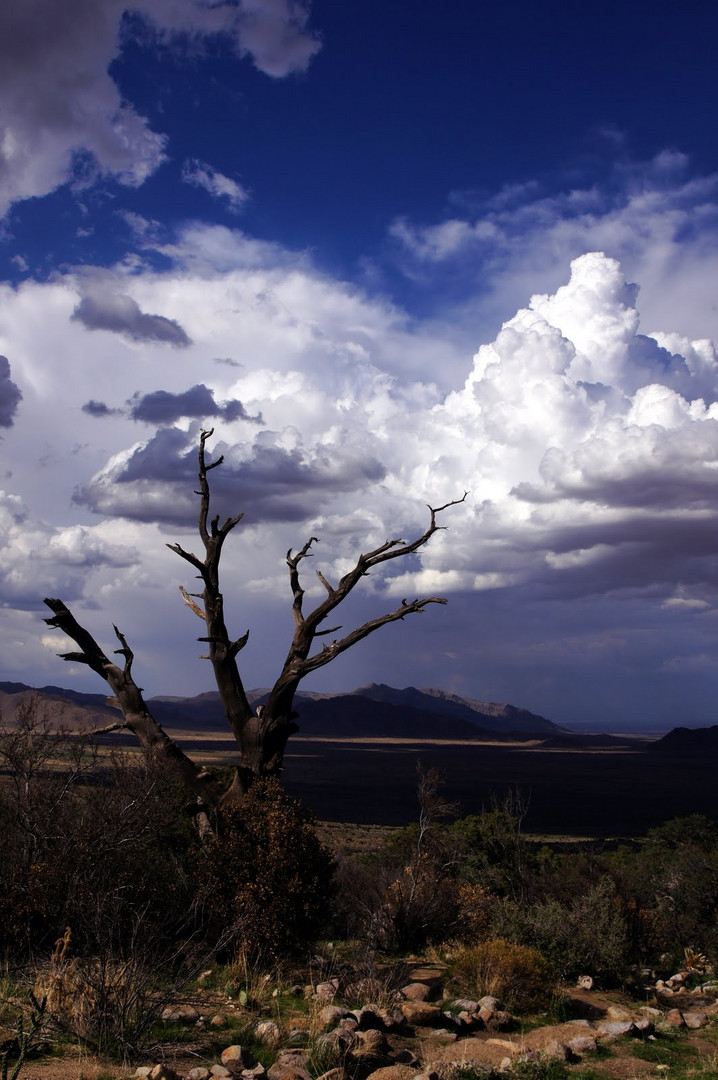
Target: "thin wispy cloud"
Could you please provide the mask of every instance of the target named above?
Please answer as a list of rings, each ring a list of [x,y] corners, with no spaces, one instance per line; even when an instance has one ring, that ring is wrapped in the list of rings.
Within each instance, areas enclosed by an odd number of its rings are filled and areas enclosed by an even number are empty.
[[[195,160],[185,162],[182,173],[183,180],[187,183],[205,190],[212,197],[226,204],[231,211],[239,213],[250,197],[248,192],[241,184],[217,171],[210,166]]]

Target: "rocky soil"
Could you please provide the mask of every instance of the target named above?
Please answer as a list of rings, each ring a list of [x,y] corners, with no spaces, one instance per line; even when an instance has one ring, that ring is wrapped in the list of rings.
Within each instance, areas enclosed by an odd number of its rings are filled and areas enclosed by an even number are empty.
[[[408,982],[389,995],[385,984],[368,980],[346,986],[337,978],[294,988],[274,997],[276,1022],[270,1009],[252,1023],[249,1041],[246,1008],[236,1001],[204,991],[165,1011],[164,1020],[176,1041],[158,1044],[153,1061],[121,1068],[73,1055],[27,1062],[21,1080],[141,1080],[310,1080],[319,1075],[325,1080],[451,1080],[468,1071],[508,1070],[518,1062],[558,1059],[578,1078],[584,1073],[627,1080],[674,1075],[673,1067],[660,1064],[662,1049],[678,1046],[703,1080],[718,1076],[718,1045],[718,984],[707,984],[689,991],[684,974],[648,987],[644,1004],[619,993],[595,990],[587,978],[580,986],[562,989],[562,1022],[534,1017],[531,1024],[510,1015],[496,997],[445,999],[442,968],[415,963],[407,969]],[[235,1039],[242,1018],[245,1045]],[[359,1008],[347,1006],[358,1000],[367,1002]],[[187,1035],[182,1042],[176,1036],[179,1028]]]

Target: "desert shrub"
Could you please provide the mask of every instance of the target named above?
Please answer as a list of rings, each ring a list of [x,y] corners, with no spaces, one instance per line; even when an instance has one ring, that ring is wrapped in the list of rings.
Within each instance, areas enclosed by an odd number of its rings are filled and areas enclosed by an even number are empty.
[[[461,852],[461,877],[468,882],[479,885],[495,896],[507,896],[517,902],[524,902],[530,894],[532,867],[532,857],[522,831],[522,824],[528,809],[519,792],[509,791],[501,802],[494,796],[489,808],[478,815],[467,816],[453,823],[451,830],[454,841]]]
[[[492,927],[498,899],[486,886],[469,882],[462,882],[459,887],[458,900],[458,929],[462,941],[469,942],[478,942],[488,939],[492,934]]]
[[[220,813],[218,837],[209,843],[199,866],[202,875],[206,902],[215,919],[225,925],[235,925],[237,933],[236,943],[237,951],[255,961],[274,962],[278,956],[296,951],[316,938],[327,923],[329,902],[333,891],[333,859],[318,838],[313,822],[298,802],[290,798],[275,779],[261,779],[255,781],[239,805],[228,807]]]
[[[451,970],[451,991],[467,996],[480,998],[486,995],[496,996],[510,1011],[529,1012],[548,1007],[556,987],[556,972],[552,965],[537,949],[498,938],[483,942],[459,952],[454,959]]]
[[[718,963],[718,825],[701,814],[671,820],[651,830],[637,850],[623,850],[610,857],[611,870],[629,901],[634,915],[634,930],[636,939],[648,961],[670,967],[682,965],[687,948],[704,953],[712,964]]]
[[[493,916],[493,929],[514,942],[534,945],[552,964],[564,980],[587,972],[610,983],[620,981],[627,971],[633,958],[631,940],[624,905],[611,877],[604,876],[598,883],[566,905],[552,899],[530,904],[518,905],[508,901],[495,905]]]
[[[193,857],[194,833],[183,809],[185,795],[149,757],[113,755],[100,760],[91,740],[61,728],[58,713],[30,698],[19,711],[16,726],[0,731],[0,763],[5,767],[0,788],[0,826],[3,838],[3,858],[0,862],[0,945],[7,956],[50,955],[55,940],[66,924],[72,927],[72,954],[122,950],[137,942],[138,913],[143,927],[162,927],[173,939],[192,905],[194,885],[187,869]]]
[[[393,834],[378,852],[370,856],[341,860],[336,914],[352,936],[358,936],[370,942],[374,948],[399,953],[421,949],[429,943],[439,943],[455,932],[458,907],[461,849],[454,834],[441,821],[453,812],[453,807],[444,800],[441,793],[443,781],[436,769],[423,770],[419,762],[417,769],[417,796],[419,804],[419,820]]]

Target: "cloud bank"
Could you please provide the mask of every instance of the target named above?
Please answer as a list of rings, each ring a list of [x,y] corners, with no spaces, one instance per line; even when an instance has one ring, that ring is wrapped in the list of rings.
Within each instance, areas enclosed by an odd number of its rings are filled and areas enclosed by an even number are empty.
[[[407,631],[411,643],[391,669],[381,646],[366,646],[367,679],[415,681],[417,663],[425,680],[496,700],[515,700],[567,722],[581,713],[582,687],[594,685],[596,711],[609,664],[626,702],[651,673],[677,687],[695,671],[695,658],[708,654],[718,607],[718,362],[712,341],[675,332],[667,309],[660,331],[643,324],[642,293],[617,260],[597,250],[574,259],[555,288],[532,295],[470,357],[461,354],[435,323],[414,323],[399,308],[318,272],[306,257],[247,239],[241,232],[193,224],[164,249],[167,271],[123,266],[4,289],[0,347],[13,354],[12,380],[22,390],[25,424],[7,429],[13,471],[5,490],[33,492],[23,524],[6,533],[10,566],[27,565],[26,529],[36,530],[45,549],[74,525],[139,554],[136,561],[104,549],[84,577],[74,566],[58,570],[58,587],[102,610],[102,618],[131,627],[139,604],[139,637],[175,633],[171,594],[183,574],[164,550],[165,541],[191,537],[196,519],[196,450],[199,427],[216,426],[210,452],[226,460],[213,474],[213,511],[223,515],[245,511],[224,566],[228,591],[243,598],[242,616],[253,629],[255,682],[270,679],[277,632],[287,615],[286,550],[313,535],[323,538],[314,558],[329,579],[342,574],[363,548],[391,537],[418,535],[426,525],[426,508],[470,492],[466,503],[447,514],[447,526],[412,563],[366,581],[358,611],[370,617],[402,596],[447,595],[450,611]],[[129,297],[128,320],[104,336],[99,364],[95,322],[73,317],[82,294]],[[183,329],[188,344],[170,350],[161,335],[133,336],[128,330],[145,311]],[[16,589],[12,577],[3,585],[16,611],[31,603],[33,582],[26,576]],[[339,686],[360,680],[354,657],[351,670],[335,669]],[[191,648],[191,631],[180,625],[175,632]]]

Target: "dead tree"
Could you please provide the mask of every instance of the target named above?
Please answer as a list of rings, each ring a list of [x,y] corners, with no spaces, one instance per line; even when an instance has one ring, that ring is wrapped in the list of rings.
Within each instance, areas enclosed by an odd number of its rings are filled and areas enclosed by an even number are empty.
[[[182,599],[205,624],[206,632],[199,640],[206,643],[224,710],[239,751],[239,760],[231,787],[224,792],[202,767],[197,766],[163,730],[152,716],[131,673],[133,654],[123,634],[114,627],[120,648],[114,651],[125,658],[122,667],[110,660],[89,633],[79,625],[61,599],[45,599],[54,614],[46,623],[65,632],[81,650],[60,655],[64,660],[86,664],[106,680],[124,719],[104,730],[129,729],[143,746],[160,757],[180,776],[205,807],[216,808],[220,802],[237,801],[257,777],[279,777],[288,738],[298,730],[293,703],[298,686],[306,676],[324,666],[381,627],[422,611],[428,604],[447,604],[443,596],[401,601],[396,610],[380,615],[313,651],[316,639],[340,632],[342,626],[324,627],[325,621],[374,567],[419,551],[441,527],[437,522],[438,513],[465,500],[466,496],[435,508],[429,507],[430,519],[427,529],[414,540],[393,539],[358,557],[354,566],[333,586],[319,569],[316,574],[327,595],[312,611],[304,612],[304,590],[300,582],[300,566],[318,540],[312,536],[296,554],[290,549],[286,556],[292,600],[294,632],[284,665],[263,706],[251,707],[238,667],[237,657],[248,641],[249,631],[233,640],[226,626],[219,571],[224,541],[244,516],[229,517],[220,525],[219,516],[210,518],[210,487],[207,473],[223,464],[223,456],[208,464],[205,447],[214,430],[201,431],[199,446],[199,534],[204,550],[204,558],[183,549],[178,542],[167,546],[195,568],[203,587],[201,592],[191,594],[181,586]]]

